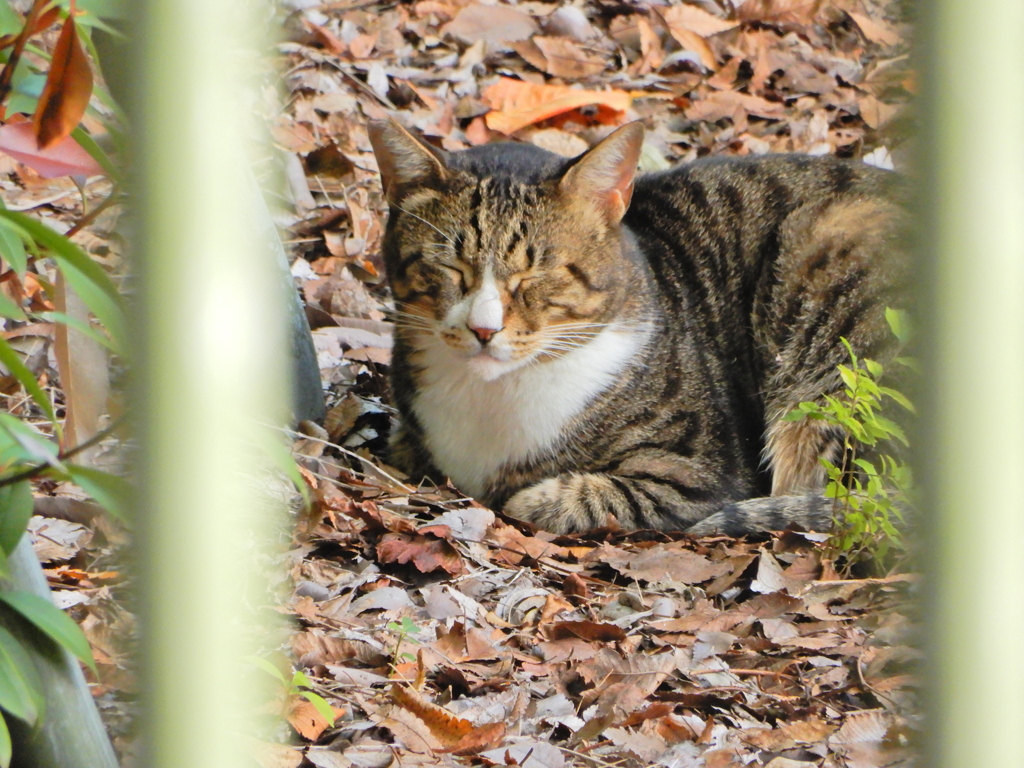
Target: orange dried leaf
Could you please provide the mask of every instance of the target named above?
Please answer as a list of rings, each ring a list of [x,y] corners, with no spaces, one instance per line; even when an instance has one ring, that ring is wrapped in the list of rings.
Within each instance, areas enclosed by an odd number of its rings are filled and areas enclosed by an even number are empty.
[[[455,745],[449,751],[458,756],[474,755],[499,745],[504,738],[506,730],[505,722],[497,722],[475,728],[467,734]]]
[[[329,725],[313,704],[301,696],[294,696],[288,703],[286,718],[296,732],[309,741],[316,741],[323,732]]]
[[[482,91],[482,99],[493,111],[486,115],[487,127],[508,135],[527,126],[583,106],[600,105],[608,108],[620,119],[632,103],[633,96],[628,92],[614,89],[603,91],[576,89],[565,86],[539,85],[505,77]]]
[[[426,700],[410,688],[395,683],[391,689],[391,696],[397,705],[407,710],[423,721],[436,740],[446,747],[453,748],[468,734],[473,730],[472,724],[467,720],[458,717],[444,708]]]
[[[54,49],[50,67],[34,118],[36,137],[39,149],[48,149],[67,137],[78,124],[84,114],[92,92],[93,79],[89,63],[78,36],[73,14],[66,19]]]

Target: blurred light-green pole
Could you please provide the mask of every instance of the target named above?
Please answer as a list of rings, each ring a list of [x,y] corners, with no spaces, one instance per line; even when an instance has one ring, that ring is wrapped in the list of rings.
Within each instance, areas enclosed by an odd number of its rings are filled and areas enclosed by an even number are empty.
[[[288,364],[280,282],[254,203],[254,189],[244,147],[254,135],[257,89],[253,81],[269,48],[259,38],[271,19],[269,3],[231,0],[152,0],[132,5],[136,18],[134,118],[139,162],[137,190],[141,199],[135,262],[141,279],[139,324],[142,500],[138,512],[142,543],[140,609],[143,616],[145,704],[149,767],[226,768],[253,764],[243,732],[254,702],[247,667],[239,661],[259,640],[259,629],[247,623],[250,589],[260,576],[253,546],[265,506],[253,471],[268,424],[282,422]]]
[[[931,283],[924,310],[930,316],[928,349],[930,404],[925,413],[927,501],[923,518],[931,602],[927,613],[930,662],[929,764],[934,768],[998,768],[1020,765],[1024,718],[1024,472],[1024,41],[1024,4],[1018,0],[935,0],[919,4],[926,98],[923,123],[927,148],[921,166],[928,202],[921,270]]]

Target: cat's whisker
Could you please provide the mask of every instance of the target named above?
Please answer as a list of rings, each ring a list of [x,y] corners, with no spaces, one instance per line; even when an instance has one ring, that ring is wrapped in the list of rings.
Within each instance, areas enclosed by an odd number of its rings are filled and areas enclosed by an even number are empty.
[[[455,239],[447,234],[435,225],[422,217],[393,203],[393,207],[422,222],[434,230],[454,246],[456,244]]]

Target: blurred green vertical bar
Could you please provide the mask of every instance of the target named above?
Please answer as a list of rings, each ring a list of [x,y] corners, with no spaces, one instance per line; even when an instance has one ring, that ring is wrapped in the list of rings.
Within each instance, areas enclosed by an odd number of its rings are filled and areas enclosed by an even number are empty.
[[[926,89],[924,131],[929,138],[922,168],[928,205],[922,262],[931,287],[924,302],[929,322],[929,409],[925,410],[927,441],[925,526],[931,595],[929,620],[931,710],[928,763],[935,768],[1022,766],[1020,743],[1024,726],[1024,463],[1024,41],[1024,4],[1018,0],[934,0],[919,4]]]
[[[136,255],[141,284],[139,400],[142,419],[142,494],[138,522],[142,541],[140,607],[143,617],[145,705],[149,767],[226,768],[252,765],[244,726],[252,719],[254,698],[242,656],[250,652],[260,630],[248,623],[260,559],[254,545],[266,520],[259,478],[253,474],[268,439],[268,424],[282,422],[287,361],[279,279],[254,206],[254,185],[244,149],[259,132],[254,128],[262,47],[261,32],[271,18],[268,3],[231,0],[151,0],[138,4],[134,125],[140,167],[137,177],[141,200]]]

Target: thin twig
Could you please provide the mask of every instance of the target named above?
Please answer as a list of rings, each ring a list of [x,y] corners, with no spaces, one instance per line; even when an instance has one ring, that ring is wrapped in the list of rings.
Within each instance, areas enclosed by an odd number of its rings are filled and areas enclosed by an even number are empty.
[[[0,106],[4,102],[9,94],[12,85],[13,75],[28,40],[32,35],[39,15],[49,0],[35,0],[25,19],[24,25],[15,41],[7,62],[0,75]]]
[[[120,197],[119,191],[115,186],[110,195],[90,211],[82,216],[82,218],[65,233],[65,237],[71,238],[93,222],[103,211],[119,200],[114,199]]]
[[[57,453],[56,461],[62,461],[66,460],[77,454],[94,446],[112,434],[122,425],[124,418],[120,417],[109,426],[82,443],[72,448]],[[52,463],[43,463],[9,476],[0,479],[0,488],[8,486],[36,476],[52,467]]]

